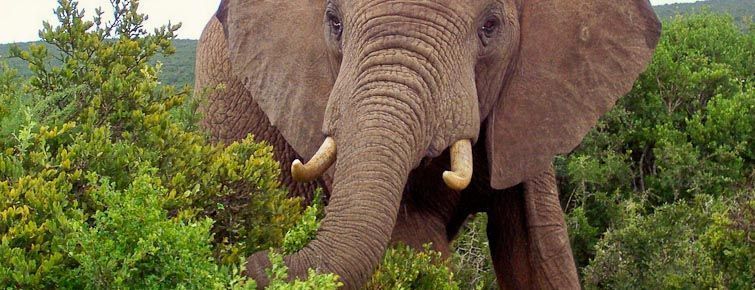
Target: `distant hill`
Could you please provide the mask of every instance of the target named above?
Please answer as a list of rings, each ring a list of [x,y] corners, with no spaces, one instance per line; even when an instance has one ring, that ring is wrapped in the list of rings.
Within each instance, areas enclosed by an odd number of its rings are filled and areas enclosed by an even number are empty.
[[[673,16],[680,14],[686,14],[698,12],[705,8],[716,13],[726,13],[731,15],[737,23],[744,26],[747,21],[752,21],[752,18],[755,13],[755,0],[708,0],[706,1],[700,1],[692,3],[682,3],[654,6],[654,9],[660,18],[666,20]]]
[[[178,39],[173,42],[176,49],[175,54],[167,57],[159,56],[153,60],[163,63],[162,72],[160,78],[163,83],[176,86],[193,85],[194,77],[194,67],[196,46],[197,40]],[[21,76],[28,77],[30,74],[26,63],[21,60],[7,57],[11,44],[0,44],[0,61],[7,61],[10,67],[17,70]],[[21,49],[28,49],[30,45],[37,42],[28,42],[24,43],[17,43]]]
[[[194,66],[197,40],[176,40],[173,42],[176,49],[175,54],[168,57],[159,56],[156,60],[163,63],[161,81],[167,84],[176,86],[189,85],[193,86],[194,78]]]
[[[656,6],[654,8],[659,17],[665,20],[677,14],[687,14],[697,12],[706,7],[712,11],[718,13],[729,13],[744,28],[745,24],[752,20],[752,18],[755,13],[755,0],[709,0],[693,3],[671,4]],[[176,51],[174,55],[167,57],[159,57],[155,60],[163,63],[163,73],[160,78],[164,83],[177,86],[188,85],[193,84],[194,76],[194,68],[196,44],[196,40],[182,40],[174,40]],[[8,62],[11,67],[17,69],[22,76],[28,76],[29,72],[25,64],[21,61],[17,59],[7,59]],[[9,44],[0,44],[0,58],[6,58],[9,47]],[[28,48],[30,43],[20,43],[21,48]],[[619,1],[629,1],[627,0],[616,0]]]

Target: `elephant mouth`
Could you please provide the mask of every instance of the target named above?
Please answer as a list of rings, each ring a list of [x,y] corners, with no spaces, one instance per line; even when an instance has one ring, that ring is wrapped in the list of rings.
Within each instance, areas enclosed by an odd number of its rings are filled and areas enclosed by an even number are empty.
[[[456,141],[450,148],[451,164],[451,170],[443,172],[442,178],[447,186],[454,190],[460,191],[466,188],[471,182],[473,173],[473,157],[471,140],[466,139]],[[307,182],[312,181],[322,176],[335,162],[337,158],[337,148],[335,140],[331,137],[327,137],[314,155],[306,164],[297,159],[292,163],[291,168],[292,177],[299,182]]]

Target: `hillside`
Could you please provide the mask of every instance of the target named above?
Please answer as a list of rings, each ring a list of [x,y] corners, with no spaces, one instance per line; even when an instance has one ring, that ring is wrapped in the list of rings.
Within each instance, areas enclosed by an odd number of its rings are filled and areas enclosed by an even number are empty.
[[[705,7],[716,13],[729,13],[743,29],[752,18],[755,13],[755,0],[710,0],[693,3],[671,4],[656,6],[654,7],[660,18],[666,20],[675,15],[692,13],[699,11]],[[176,86],[189,85],[193,84],[196,40],[179,39],[174,41],[176,48],[176,52],[173,56],[165,57],[161,56],[156,59],[163,63],[163,73],[160,78],[162,82]],[[22,76],[27,76],[30,74],[24,63],[17,59],[7,59],[10,67],[17,69]],[[5,57],[9,48],[9,44],[0,44],[0,56]],[[30,43],[21,43],[19,44],[23,49],[27,49]]]
[[[164,83],[176,86],[192,85],[194,78],[194,68],[196,44],[197,40],[178,39],[173,41],[176,50],[175,54],[168,56],[156,56],[154,60],[163,63],[163,72],[160,77],[161,81]],[[7,57],[11,44],[0,44],[0,58],[8,63],[10,67],[16,69],[22,77],[27,77],[31,75],[25,63],[21,60]],[[19,47],[25,50],[33,43],[18,43]]]
[[[737,24],[738,22],[743,28],[746,22],[752,20],[752,17],[755,13],[755,0],[709,0],[705,1],[700,1],[693,3],[680,3],[655,6],[654,9],[661,19],[665,20],[677,14],[687,14],[697,12],[703,9],[708,9],[713,12],[718,13],[726,13],[731,15]]]

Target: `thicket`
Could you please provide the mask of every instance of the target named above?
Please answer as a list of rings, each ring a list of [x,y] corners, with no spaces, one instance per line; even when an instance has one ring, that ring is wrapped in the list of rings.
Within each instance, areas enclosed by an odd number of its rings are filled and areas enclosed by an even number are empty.
[[[114,1],[116,20],[104,24],[99,11],[92,21],[86,21],[74,2],[62,0],[56,14],[60,25],[45,24],[40,36],[56,50],[52,54],[44,45],[32,45],[28,51],[12,48],[11,55],[28,63],[33,76],[22,81],[5,65],[0,78],[0,248],[0,287],[27,289],[58,288],[92,289],[113,288],[254,288],[254,283],[242,277],[243,257],[254,251],[278,245],[286,232],[300,217],[300,200],[288,199],[277,181],[279,170],[269,146],[252,142],[251,137],[232,144],[212,144],[194,127],[196,103],[189,102],[189,92],[160,85],[157,79],[161,65],[150,65],[148,61],[157,54],[173,53],[171,41],[178,26],[164,27],[149,35],[142,27],[145,16],[137,13],[137,2]],[[320,275],[302,283],[333,288],[336,284],[333,275]]]
[[[557,160],[563,204],[566,209],[572,246],[586,288],[718,288],[755,289],[755,245],[753,237],[755,224],[755,30],[742,31],[729,16],[703,12],[698,14],[679,16],[665,22],[662,37],[648,70],[642,74],[631,92],[620,100],[572,154]]]

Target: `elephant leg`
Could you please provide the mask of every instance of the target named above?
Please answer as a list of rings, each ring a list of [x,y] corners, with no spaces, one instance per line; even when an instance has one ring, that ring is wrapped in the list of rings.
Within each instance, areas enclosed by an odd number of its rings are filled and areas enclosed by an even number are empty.
[[[552,168],[540,175],[524,183],[524,196],[528,234],[534,286],[538,289],[579,289],[580,285],[565,223],[563,211],[560,204],[554,171]]]
[[[399,211],[397,221],[392,233],[391,244],[402,243],[421,251],[426,243],[432,243],[432,249],[441,252],[444,257],[449,257],[451,252],[447,236],[445,222],[439,217],[418,211],[412,207],[407,205],[402,205]]]
[[[550,169],[536,177],[508,190],[502,191],[492,196],[491,207],[488,212],[489,216],[488,233],[490,241],[490,249],[499,285],[503,289],[579,289],[580,287],[575,265],[573,258],[562,210],[559,202],[554,171]]]
[[[488,210],[488,220],[487,231],[491,256],[500,289],[527,289],[532,288],[533,275],[529,257],[529,246],[524,195],[521,185],[514,188],[497,192],[491,196],[490,208]]]

